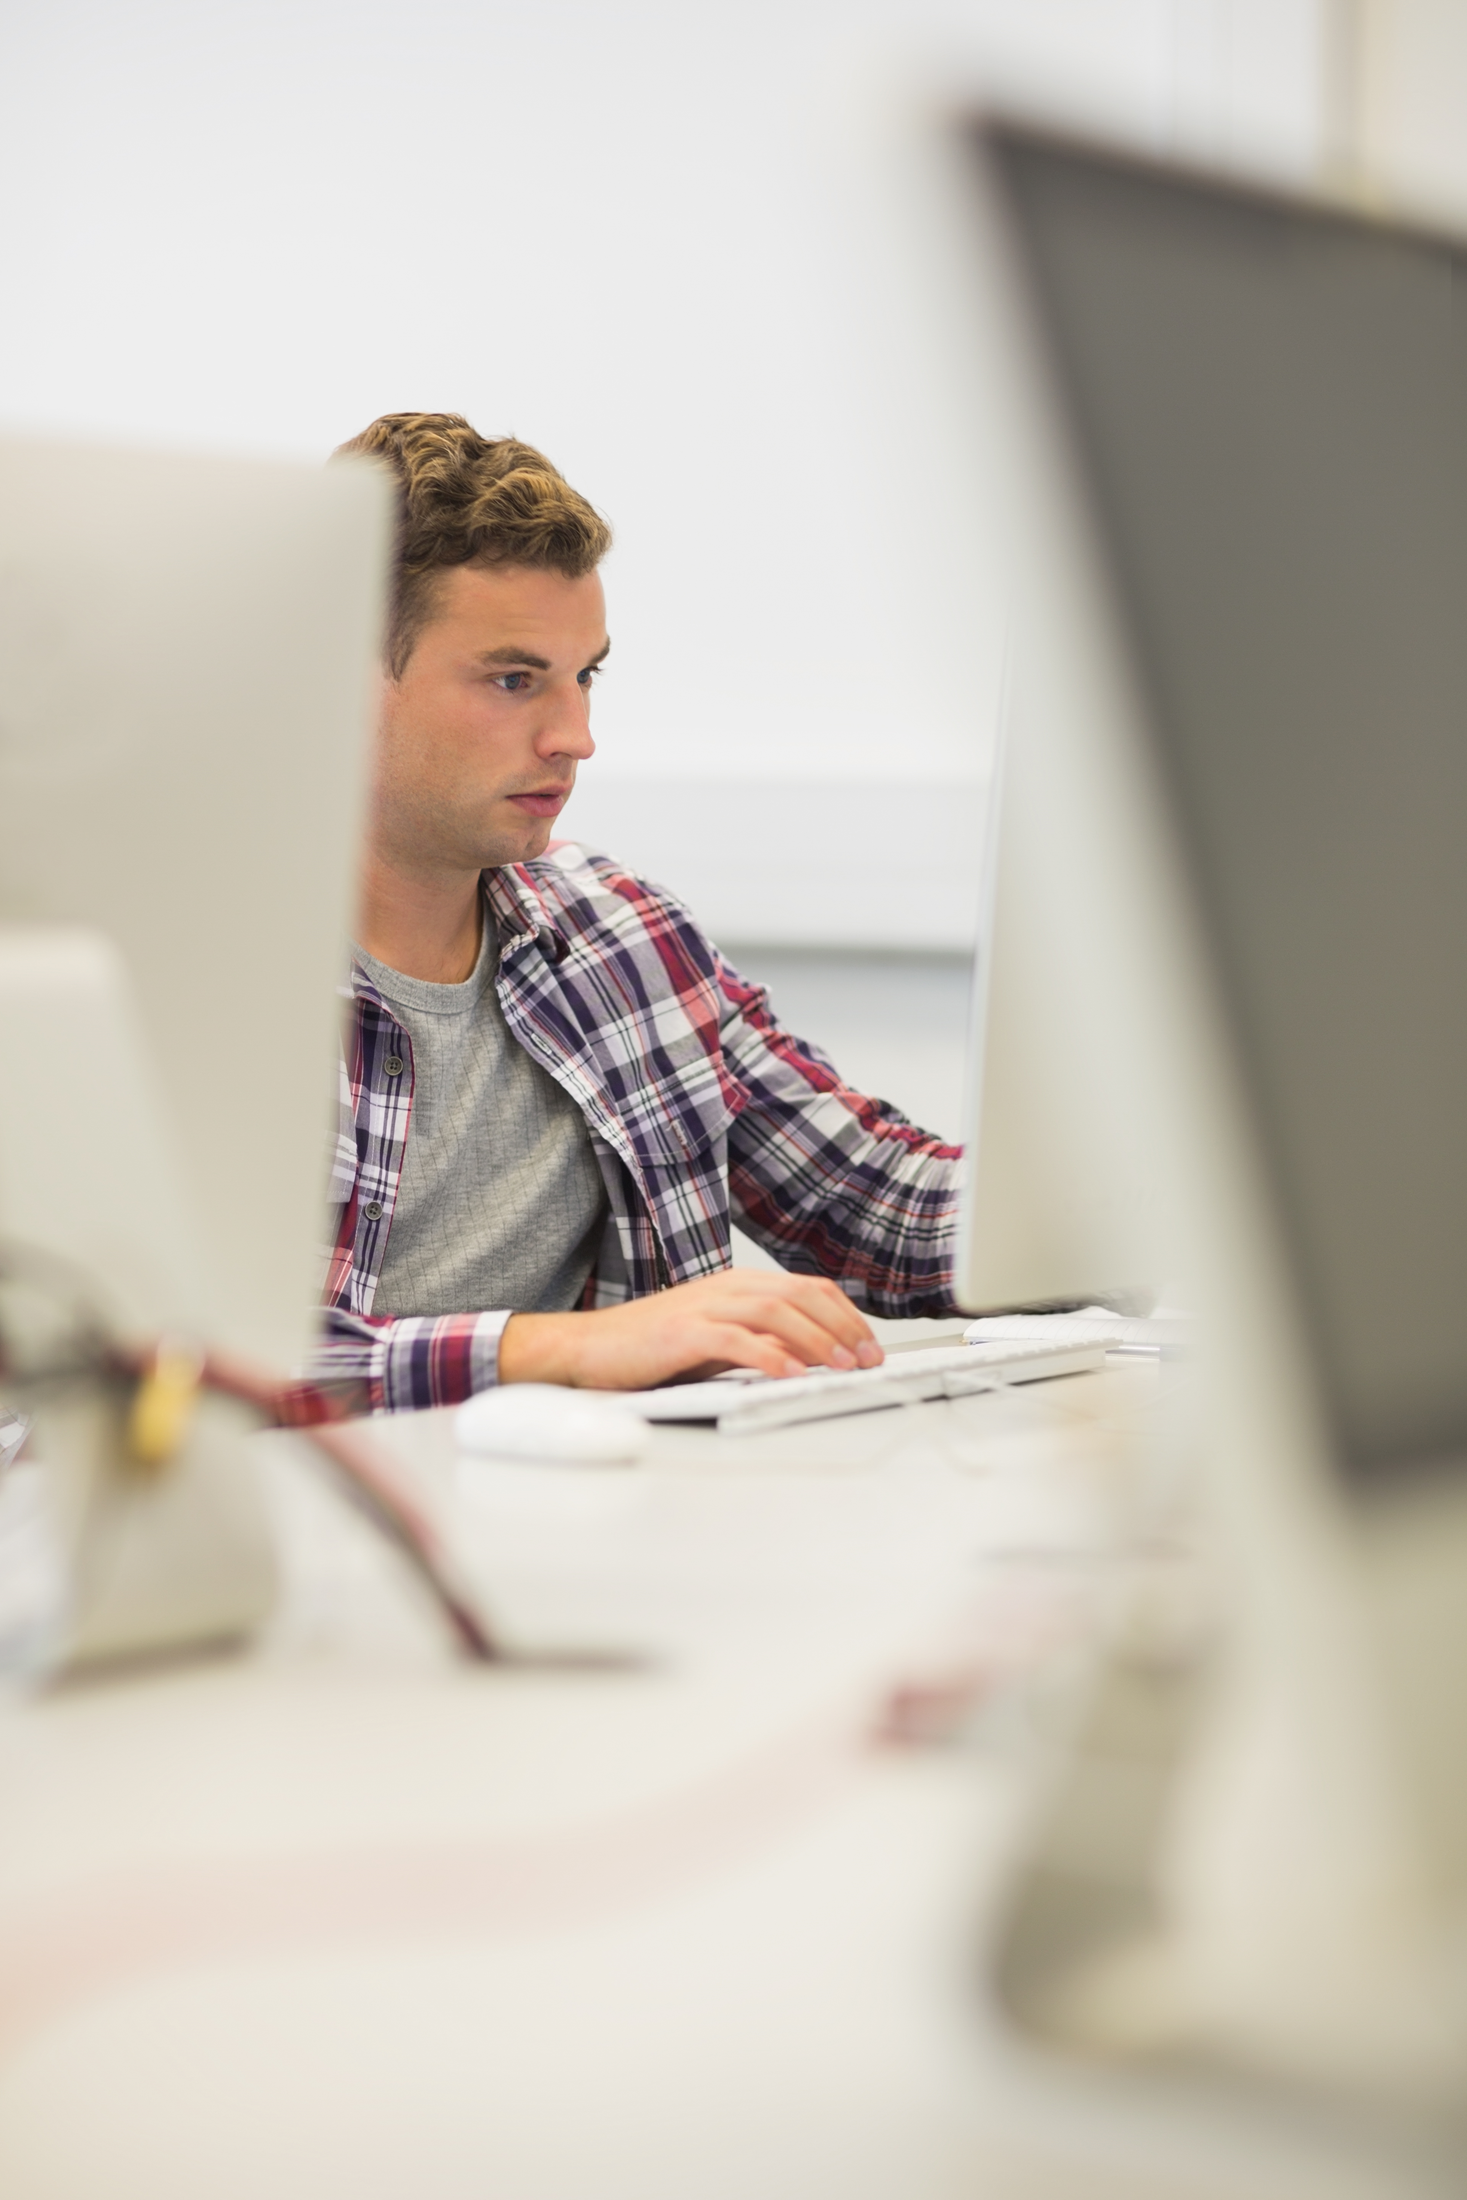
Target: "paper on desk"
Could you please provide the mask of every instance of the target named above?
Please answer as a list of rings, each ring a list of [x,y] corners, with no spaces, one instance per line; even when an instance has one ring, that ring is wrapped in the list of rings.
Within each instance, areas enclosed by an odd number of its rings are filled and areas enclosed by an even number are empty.
[[[1076,1312],[996,1315],[981,1317],[971,1322],[963,1332],[965,1343],[1051,1342],[1100,1345],[1108,1351],[1154,1355],[1181,1351],[1190,1339],[1191,1325],[1188,1316],[1178,1313],[1161,1313],[1146,1317],[1123,1316],[1097,1305]]]

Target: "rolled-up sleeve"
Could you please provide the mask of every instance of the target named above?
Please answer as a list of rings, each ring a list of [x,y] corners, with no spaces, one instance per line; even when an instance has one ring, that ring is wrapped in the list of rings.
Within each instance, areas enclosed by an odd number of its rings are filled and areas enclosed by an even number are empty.
[[[309,1383],[350,1412],[393,1412],[456,1404],[497,1383],[500,1340],[512,1309],[441,1316],[370,1317],[329,1306],[323,1314],[321,1335],[303,1370]]]

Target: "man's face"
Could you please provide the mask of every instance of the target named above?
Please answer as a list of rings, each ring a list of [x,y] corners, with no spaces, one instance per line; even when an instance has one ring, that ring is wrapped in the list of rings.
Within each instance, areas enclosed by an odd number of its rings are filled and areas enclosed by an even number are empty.
[[[577,763],[595,751],[589,729],[590,688],[607,648],[604,595],[598,574],[572,580],[556,573],[519,567],[484,569],[460,565],[439,576],[431,617],[421,629],[400,679],[383,679],[374,777],[372,831],[377,852],[398,868],[415,873],[478,869],[521,861],[542,854],[574,782]]]

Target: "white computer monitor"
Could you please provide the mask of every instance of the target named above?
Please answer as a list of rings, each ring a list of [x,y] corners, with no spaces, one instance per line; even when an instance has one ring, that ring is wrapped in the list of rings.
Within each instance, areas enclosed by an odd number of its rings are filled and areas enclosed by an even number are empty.
[[[967,127],[957,189],[969,220],[967,272],[995,338],[989,389],[1006,455],[1017,605],[1009,782],[1030,1039],[1044,1039],[1060,1122],[1097,1123],[1124,1180],[1145,1182],[1151,1240],[1187,1279],[1203,1335],[1195,1436],[1235,1574],[1226,1644],[1193,1702],[1186,1657],[1140,1654],[1100,1691],[1074,1777],[1062,1782],[1012,1909],[998,1970],[1012,2007],[1061,2038],[1212,2056],[1445,2102],[1467,2074],[1458,1942],[1467,1877],[1467,1194],[1467,996],[1460,977],[1467,918],[1467,248],[1456,238],[990,119]]]
[[[1023,670],[1013,665],[1006,681],[988,805],[969,1020],[964,1111],[966,1170],[960,1204],[954,1284],[959,1303],[971,1313],[1104,1304],[1143,1314],[1161,1291],[1180,1287],[1178,1251],[1166,1241],[1144,1152],[1117,1134],[1110,1117],[1117,1095],[1095,1089],[1087,1068],[1092,1038],[1047,976],[1050,953],[1066,956],[1103,1017],[1111,990],[1079,911],[1046,897],[1043,863],[1033,859],[1047,838],[1054,794],[1035,773],[1032,747],[1023,734]],[[1050,937],[1055,926],[1074,926],[1068,939]]]
[[[6,440],[0,448],[0,924],[93,927],[115,944],[136,1000],[140,1038],[159,1080],[199,1260],[208,1328],[221,1339],[283,1365],[300,1356],[316,1299],[322,1152],[362,797],[362,762],[384,570],[387,492],[373,468],[253,462]],[[120,1150],[112,1172],[122,1188],[128,1156]]]
[[[390,488],[372,465],[315,466],[73,446],[16,438],[0,441],[0,994],[7,1024],[0,1070],[0,1237],[77,1278],[115,1334],[139,1337],[173,1329],[285,1372],[299,1359],[317,1316],[327,1143],[334,1130],[338,1029],[391,521]],[[62,1507],[76,1582],[113,1583],[111,1617],[71,1612],[72,1645],[135,1647],[243,1626],[269,1595],[260,1508],[239,1495],[248,1474],[222,1461],[208,1471],[127,1484],[103,1470],[106,1432],[95,1414],[48,1441],[82,1460]],[[84,1549],[101,1522],[106,1551]]]

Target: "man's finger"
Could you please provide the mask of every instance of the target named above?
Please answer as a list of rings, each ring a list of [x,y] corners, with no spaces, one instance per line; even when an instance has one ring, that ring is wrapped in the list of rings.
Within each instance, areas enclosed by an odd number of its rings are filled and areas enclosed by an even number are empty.
[[[839,1287],[826,1279],[794,1278],[796,1303],[808,1314],[853,1348],[863,1342],[875,1343],[874,1334],[866,1318]]]
[[[803,1308],[781,1295],[765,1292],[739,1306],[736,1319],[750,1330],[769,1332],[806,1366],[834,1365],[848,1370],[857,1366],[856,1352],[841,1342],[831,1329],[810,1318]]]
[[[773,1336],[730,1322],[705,1321],[697,1326],[697,1352],[686,1364],[700,1367],[707,1363],[750,1368],[777,1379],[807,1373],[807,1364],[795,1357]]]
[[[883,1355],[868,1322],[836,1286],[823,1280],[772,1275],[761,1271],[741,1271],[737,1291],[740,1319],[764,1319],[773,1304],[794,1312],[817,1327],[864,1364],[872,1364]],[[813,1364],[824,1364],[829,1354],[821,1354]]]

